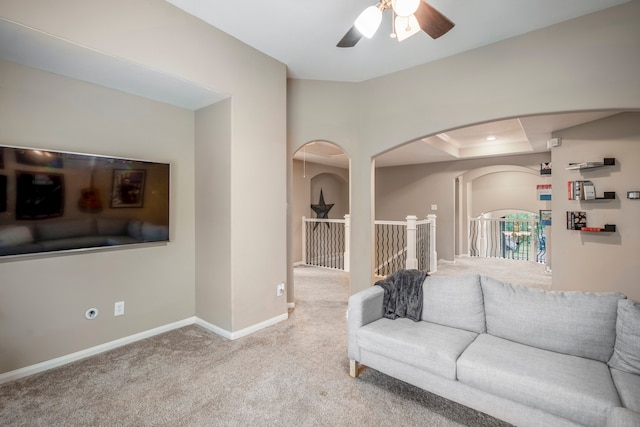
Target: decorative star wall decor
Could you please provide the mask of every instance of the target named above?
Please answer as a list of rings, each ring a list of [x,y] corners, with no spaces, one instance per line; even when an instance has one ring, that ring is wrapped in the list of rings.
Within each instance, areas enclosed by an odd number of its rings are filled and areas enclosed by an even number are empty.
[[[331,209],[335,204],[326,204],[323,196],[323,192],[321,188],[320,198],[318,204],[311,204],[311,208],[316,212],[318,219],[328,219],[328,214]],[[316,222],[314,226],[314,230],[316,229],[319,223]],[[325,223],[329,229],[330,227],[330,223]]]

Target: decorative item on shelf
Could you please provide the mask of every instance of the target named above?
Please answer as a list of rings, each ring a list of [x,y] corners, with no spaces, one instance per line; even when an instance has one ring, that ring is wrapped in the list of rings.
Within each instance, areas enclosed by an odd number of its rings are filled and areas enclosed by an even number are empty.
[[[594,227],[583,227],[582,226],[581,231],[586,232],[615,232],[616,230],[616,225],[614,224],[606,224],[605,223],[604,228]]]
[[[539,215],[540,225],[543,226],[551,226],[552,212],[551,210],[541,210],[539,211]]]
[[[592,181],[585,180],[587,181],[568,181],[568,200],[608,200],[615,199],[615,192],[604,192],[602,197],[596,197],[596,193],[595,186]]]
[[[552,185],[550,184],[540,184],[536,186],[537,196],[538,196],[538,200],[544,201],[548,201],[552,200]]]
[[[551,175],[552,173],[552,163],[550,162],[545,162],[540,164],[540,175]]]
[[[569,170],[577,170],[590,169],[597,168],[605,166],[611,166],[615,165],[615,158],[604,158],[602,162],[583,162],[569,163],[566,169]]]
[[[640,191],[628,191],[627,194],[627,199],[640,199]]]
[[[586,212],[582,211],[566,211],[566,225],[568,230],[580,230],[584,227],[587,227],[587,216]]]

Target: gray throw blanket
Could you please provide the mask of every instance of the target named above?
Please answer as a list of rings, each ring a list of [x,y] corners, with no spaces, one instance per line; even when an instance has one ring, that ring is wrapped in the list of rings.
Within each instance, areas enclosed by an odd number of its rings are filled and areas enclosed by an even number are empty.
[[[405,317],[415,321],[421,320],[423,301],[423,283],[428,274],[428,272],[412,269],[410,270],[399,270],[386,278],[375,283],[375,285],[380,286],[384,289],[383,305],[384,317],[391,319],[395,319],[401,317]]]

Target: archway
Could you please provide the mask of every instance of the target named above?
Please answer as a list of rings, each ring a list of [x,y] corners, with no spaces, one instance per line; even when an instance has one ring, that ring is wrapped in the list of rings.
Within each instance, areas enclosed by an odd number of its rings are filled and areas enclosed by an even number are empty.
[[[456,255],[469,254],[469,247],[468,243],[469,229],[468,219],[478,217],[488,212],[497,212],[508,213],[512,211],[538,212],[542,210],[551,209],[548,201],[537,200],[535,190],[537,185],[547,178],[541,178],[538,170],[522,166],[510,164],[503,164],[493,166],[472,169],[458,176],[456,180],[456,232],[457,240]]]
[[[350,159],[346,152],[338,145],[332,142],[323,140],[314,140],[303,145],[293,154],[291,170],[291,183],[292,187],[290,205],[289,230],[290,234],[289,239],[289,290],[287,296],[289,308],[293,308],[295,304],[295,280],[293,272],[294,266],[303,264],[303,238],[304,228],[303,217],[308,219],[318,217],[312,208],[323,203],[330,206],[327,210],[326,219],[333,221],[343,220],[350,210]],[[338,226],[345,227],[341,224],[335,224],[334,229]]]

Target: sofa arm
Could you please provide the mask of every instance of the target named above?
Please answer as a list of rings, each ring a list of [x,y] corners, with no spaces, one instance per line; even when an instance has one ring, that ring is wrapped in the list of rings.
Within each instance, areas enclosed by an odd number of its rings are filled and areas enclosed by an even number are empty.
[[[349,299],[347,315],[347,329],[348,351],[349,360],[360,361],[360,352],[357,343],[356,334],[359,328],[383,317],[383,302],[384,290],[379,286],[372,286],[372,287],[359,292],[351,296]]]
[[[621,407],[616,407],[611,410],[608,417],[606,427],[635,427],[640,426],[640,413]]]

